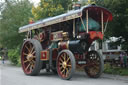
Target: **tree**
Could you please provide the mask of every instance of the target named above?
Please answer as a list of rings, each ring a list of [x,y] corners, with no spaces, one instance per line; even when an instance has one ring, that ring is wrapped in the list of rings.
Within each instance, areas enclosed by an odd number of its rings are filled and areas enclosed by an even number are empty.
[[[48,17],[52,17],[66,12],[67,10],[71,9],[72,5],[72,0],[41,0],[40,4],[38,5],[40,6],[34,7],[33,5],[32,12],[33,15],[35,20],[43,19]]]
[[[27,24],[28,24],[30,16],[31,18],[32,16],[31,10],[32,8],[32,4],[27,0],[6,0],[4,4],[1,5],[2,10],[0,10],[1,11],[0,20],[0,44],[1,44],[3,48],[8,48],[8,56],[12,63],[17,64],[21,63],[20,62],[20,49],[23,42],[24,34],[20,34],[18,33],[19,27],[23,26]]]
[[[53,3],[57,5],[58,4],[59,4],[63,7],[61,8],[64,8],[64,12],[67,12],[65,11],[69,10],[70,6],[71,8],[72,2],[72,0],[53,0]],[[73,1],[77,1],[78,0],[73,0]]]
[[[64,13],[64,9],[61,4],[55,4],[54,0],[41,0],[40,5],[36,7],[33,6],[32,9],[32,13],[34,17],[35,20],[38,20],[42,18],[42,19],[45,18],[50,17],[61,14],[62,13]]]
[[[128,50],[128,22],[127,24],[128,20],[128,4],[127,6],[128,0],[104,0],[100,2],[97,1],[99,5],[101,5],[107,8],[112,12],[113,16],[113,21],[109,24],[106,34],[107,37],[112,37],[110,36],[118,37],[118,41],[114,44],[121,44],[123,48],[123,49]]]
[[[27,0],[6,0],[4,4],[3,9],[1,12],[0,25],[0,43],[1,43],[3,47],[7,47],[8,49],[11,48],[11,49],[15,48],[20,44],[22,43],[24,35],[23,34],[19,34],[18,32],[19,28],[20,27],[26,24],[28,24],[29,18],[30,17],[32,17],[31,8],[32,8],[32,4]]]
[[[82,6],[90,4],[95,4],[95,0],[80,0],[81,2],[81,4]]]

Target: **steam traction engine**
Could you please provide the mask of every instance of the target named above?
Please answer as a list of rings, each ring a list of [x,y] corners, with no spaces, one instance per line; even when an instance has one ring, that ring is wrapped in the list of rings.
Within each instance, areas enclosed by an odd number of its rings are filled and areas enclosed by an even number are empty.
[[[24,40],[24,42],[21,51],[21,61],[23,70],[26,75],[32,75],[30,76],[37,75],[40,71],[42,69],[46,69],[47,71],[51,70],[55,73],[59,73],[57,74],[63,79],[70,79],[75,71],[76,67],[79,67],[84,69],[88,76],[94,78],[98,78],[101,74],[103,70],[103,61],[102,57],[97,51],[93,50],[89,50],[89,48],[93,41],[97,40],[98,39],[103,39],[104,31],[104,24],[107,23],[112,20],[112,15],[107,9],[94,5],[88,5],[76,10],[69,11],[69,12],[58,16],[47,18],[25,26],[19,28],[19,33],[26,32],[27,32],[27,36]]]

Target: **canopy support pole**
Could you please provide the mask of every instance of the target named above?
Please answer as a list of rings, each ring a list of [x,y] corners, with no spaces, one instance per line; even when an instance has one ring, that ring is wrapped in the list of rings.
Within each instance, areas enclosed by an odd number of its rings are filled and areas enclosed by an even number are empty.
[[[31,34],[32,36],[32,31],[28,29],[27,36],[26,34],[27,39],[32,38]]]
[[[74,38],[76,34],[75,33],[75,19],[73,19],[73,36]]]
[[[109,17],[108,18],[104,29],[104,33],[106,31],[108,23]]]
[[[103,11],[101,11],[101,21],[102,33],[104,33],[104,29],[103,18]]]
[[[85,30],[86,30],[82,17],[80,17],[82,23]]]
[[[87,34],[89,32],[88,27],[88,10],[86,10],[86,22]]]

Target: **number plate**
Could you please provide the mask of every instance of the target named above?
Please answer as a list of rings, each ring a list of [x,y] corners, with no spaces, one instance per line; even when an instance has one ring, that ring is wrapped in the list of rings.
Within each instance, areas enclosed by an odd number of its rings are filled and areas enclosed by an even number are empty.
[[[78,64],[86,64],[86,61],[78,61]]]

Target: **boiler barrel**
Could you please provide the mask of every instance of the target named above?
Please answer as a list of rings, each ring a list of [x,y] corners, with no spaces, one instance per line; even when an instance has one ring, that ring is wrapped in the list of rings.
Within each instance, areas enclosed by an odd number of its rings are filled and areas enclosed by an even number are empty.
[[[62,49],[68,49],[72,51],[73,52],[75,52],[82,53],[86,51],[88,46],[87,44],[88,43],[83,40],[72,40],[70,41],[63,41],[59,42],[58,46],[59,45],[58,47]]]

